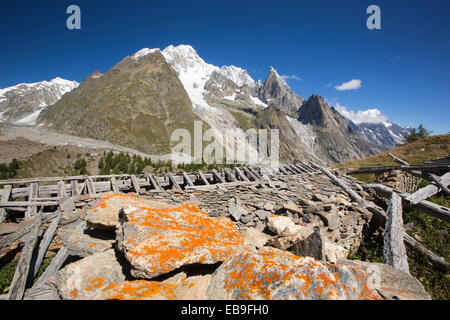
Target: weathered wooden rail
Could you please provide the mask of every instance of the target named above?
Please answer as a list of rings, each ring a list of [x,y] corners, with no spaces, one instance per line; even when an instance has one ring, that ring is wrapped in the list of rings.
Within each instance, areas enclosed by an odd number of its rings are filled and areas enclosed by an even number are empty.
[[[56,177],[21,179],[0,180],[0,187],[4,186],[0,191],[0,223],[4,221],[8,211],[20,211],[25,213],[25,218],[30,219],[35,216],[39,208],[57,206],[60,199],[67,197],[75,197],[86,194],[99,194],[107,192],[135,192],[138,196],[144,192],[151,191],[158,192],[168,189],[183,190],[199,188],[227,183],[242,184],[264,180],[263,176],[269,180],[278,175],[298,175],[317,174],[318,171],[305,164],[295,164],[291,165],[280,165],[277,170],[271,170],[260,167],[235,167],[231,169],[214,170],[204,173],[199,170],[194,173],[183,172],[179,174],[168,173],[164,175],[157,175],[147,173],[138,175],[131,174],[84,176]]]
[[[441,192],[448,196],[450,193],[448,187],[450,183],[450,157],[446,157],[426,162],[419,165],[412,165],[390,153],[389,155],[394,161],[400,164],[399,166],[364,167],[348,172],[349,174],[372,173],[381,173],[392,170],[399,170],[406,171],[415,176],[432,181],[429,185],[418,190],[412,194],[408,194],[391,188],[381,184],[367,184],[362,187],[373,190],[379,195],[390,200],[387,212],[384,216],[385,223],[384,248],[384,262],[396,268],[409,273],[409,268],[404,244],[426,257],[431,265],[446,272],[450,272],[450,263],[443,258],[438,256],[426,248],[419,242],[404,231],[403,226],[402,215],[404,206],[416,209],[424,213],[450,223],[450,208],[438,205],[425,200]],[[335,177],[331,176],[332,180],[339,185],[351,196],[353,191]],[[440,173],[440,177],[435,174]]]
[[[45,299],[55,299],[53,291],[47,287],[46,280],[53,274],[58,271],[71,254],[67,248],[61,247],[51,263],[33,285],[34,280],[57,230],[64,213],[69,215],[73,213],[79,200],[85,195],[97,197],[106,192],[135,192],[137,196],[154,192],[162,192],[167,189],[178,190],[187,190],[198,189],[206,191],[220,187],[243,185],[255,185],[262,184],[275,185],[282,182],[273,180],[276,176],[293,175],[297,176],[317,174],[320,172],[302,163],[292,165],[281,165],[275,170],[258,167],[234,167],[233,169],[213,170],[204,173],[200,171],[193,173],[182,172],[178,174],[168,173],[164,175],[157,176],[150,174],[135,175],[131,174],[40,178],[26,179],[14,179],[0,181],[0,208],[0,223],[4,222],[12,212],[22,212],[27,224],[10,234],[0,238],[0,249],[10,248],[15,241],[22,242],[23,246],[10,289],[7,295],[0,295],[0,300]]]

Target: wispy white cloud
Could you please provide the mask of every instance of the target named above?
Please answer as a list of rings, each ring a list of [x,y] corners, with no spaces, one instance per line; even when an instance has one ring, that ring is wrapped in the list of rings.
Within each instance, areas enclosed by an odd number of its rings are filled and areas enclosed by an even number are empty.
[[[375,108],[366,110],[358,110],[357,112],[348,109],[344,106],[337,102],[335,105],[335,109],[345,117],[352,121],[356,124],[365,123],[378,123],[387,122],[388,118],[381,113],[381,111]]]
[[[331,81],[330,83],[327,83],[326,86],[327,87],[333,86],[332,85]]]
[[[351,90],[355,90],[360,88],[362,84],[362,81],[358,79],[353,79],[347,82],[344,82],[340,85],[339,86],[335,86],[335,90],[336,89],[340,91]]]
[[[301,81],[302,79],[296,75],[295,74],[293,75],[280,75],[281,78],[286,81],[286,80],[291,79],[298,81]]]

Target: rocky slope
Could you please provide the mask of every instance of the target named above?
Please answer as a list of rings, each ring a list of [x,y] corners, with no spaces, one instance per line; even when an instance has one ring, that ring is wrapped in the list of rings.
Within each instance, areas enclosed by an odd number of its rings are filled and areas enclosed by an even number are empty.
[[[78,86],[78,83],[74,81],[70,81],[59,78],[56,78],[50,81],[44,81],[36,83],[26,84],[26,83],[3,89],[0,89],[0,120],[4,121],[28,124],[34,123],[40,112],[48,106],[57,102],[65,93],[69,92]]]
[[[194,121],[201,120],[193,113],[191,102],[175,72],[166,61],[160,51],[157,50],[141,57],[127,57],[103,75],[96,72],[81,83],[79,87],[66,95],[54,105],[43,111],[37,120],[55,130],[79,136],[100,139],[133,148],[146,153],[155,154],[170,153],[171,147],[170,139],[172,131],[179,128],[184,128],[192,132]]]
[[[185,128],[192,132],[194,120],[203,120],[203,130],[211,128],[213,137],[225,150],[235,152],[239,146],[248,145],[249,137],[245,130],[255,128],[280,129],[281,162],[315,159],[327,164],[355,159],[371,155],[391,147],[394,141],[400,141],[403,134],[400,127],[393,124],[380,128],[368,124],[356,125],[328,106],[321,97],[314,95],[305,100],[294,92],[272,66],[266,80],[255,82],[245,70],[234,66],[214,66],[204,61],[190,45],[167,46],[164,50],[145,48],[124,59],[103,75],[96,72],[86,79],[81,85],[43,112],[38,119],[38,123],[60,132],[86,137],[101,139],[152,154],[167,154],[171,152],[170,135],[174,129]],[[250,157],[261,156],[256,145],[249,145]],[[249,155],[237,153],[237,161],[246,161]]]
[[[430,299],[421,284],[410,275],[386,265],[348,260],[348,255],[360,246],[364,230],[377,221],[370,212],[351,200],[339,187],[332,185],[321,175],[277,176],[278,184],[224,186],[214,190],[162,191],[157,193],[142,190],[139,199],[132,194],[83,195],[66,207],[57,234],[49,248],[56,253],[64,247],[73,258],[38,287],[40,293],[46,292],[48,299],[93,300],[120,299],[218,299],[232,300],[271,299],[275,300],[358,299]],[[25,292],[25,299],[33,293],[32,289]],[[364,191],[357,191],[368,198]],[[6,226],[1,231],[8,233]]]

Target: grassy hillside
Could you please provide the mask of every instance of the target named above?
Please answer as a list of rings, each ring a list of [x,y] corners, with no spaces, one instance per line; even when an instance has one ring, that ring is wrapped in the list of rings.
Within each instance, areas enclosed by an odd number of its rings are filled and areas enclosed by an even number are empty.
[[[420,164],[426,161],[450,155],[450,134],[445,135],[439,135],[428,137],[423,140],[402,146],[396,148],[379,154],[362,159],[347,162],[335,165],[334,168],[350,168],[357,169],[364,166],[380,166],[397,165],[387,153],[391,153],[403,160],[411,164]],[[370,183],[374,181],[376,176],[373,174],[361,174],[354,176],[364,182]]]
[[[399,147],[383,153],[363,159],[336,165],[337,168],[352,168],[356,169],[363,166],[397,165],[387,154],[391,153],[411,164],[420,164],[426,161],[450,155],[450,134],[429,137],[423,140]],[[449,243],[450,239],[450,224],[432,217],[419,211],[405,208],[403,212],[403,219],[408,233],[420,242],[427,248],[436,254],[450,261]],[[414,251],[407,248],[408,260],[411,274],[419,280],[434,299],[445,300],[450,299],[450,275],[430,266],[422,256]],[[364,240],[357,253],[350,258],[374,262],[383,262],[383,234],[375,234]],[[441,193],[427,200],[450,208],[450,198]],[[359,180],[365,182],[373,182],[376,178],[375,174],[354,175]],[[418,188],[428,185],[429,181],[422,180]]]

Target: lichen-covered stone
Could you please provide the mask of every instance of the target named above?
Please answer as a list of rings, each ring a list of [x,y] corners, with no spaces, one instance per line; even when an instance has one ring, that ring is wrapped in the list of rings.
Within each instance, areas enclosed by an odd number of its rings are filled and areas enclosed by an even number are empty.
[[[86,221],[91,225],[98,228],[115,229],[119,223],[119,210],[126,205],[143,206],[150,208],[156,209],[172,207],[171,205],[155,201],[134,197],[122,194],[108,194],[100,199],[95,205],[88,210],[86,217]]]
[[[60,228],[56,234],[60,237],[63,244],[69,251],[71,255],[75,256],[86,257],[93,254],[98,252],[102,252],[112,248],[113,244],[116,240],[105,240],[93,237],[87,234],[86,234],[84,230],[76,229]]]
[[[97,288],[91,298],[93,300],[173,300],[177,299],[175,292],[175,285],[153,281],[139,280],[136,281],[126,281],[114,283]]]
[[[312,300],[321,299],[380,299],[379,295],[367,286],[367,277],[361,268],[337,265],[330,265],[324,262],[318,261],[310,257],[297,257],[291,253],[272,248],[265,247],[257,251],[245,249],[238,251],[220,266],[213,274],[207,292],[207,299],[248,299],[252,300],[263,299],[283,300],[300,299]]]
[[[409,274],[385,264],[377,263],[364,262],[357,260],[346,260],[340,259],[337,263],[345,265],[357,266],[364,270],[369,277],[370,275],[371,281],[370,286],[377,290],[384,298],[389,300],[393,299],[406,300],[431,300],[430,295],[425,290],[423,286],[419,281]]]
[[[98,253],[69,264],[55,274],[54,279],[51,281],[57,289],[60,295],[63,299],[82,300],[89,300],[94,299],[97,289],[103,286],[123,281],[126,279],[122,268],[117,259],[114,250],[109,250],[104,252]]]
[[[228,218],[211,218],[205,213],[199,210],[198,205],[188,202],[177,207],[155,208],[142,205],[127,205],[121,212],[121,223],[116,232],[118,242],[118,246],[132,266],[132,274],[137,277],[150,279],[159,275],[167,273],[184,265],[197,263],[204,264],[212,264],[225,260],[233,250],[244,245],[244,241],[235,224]]]

